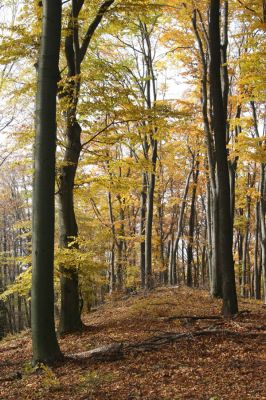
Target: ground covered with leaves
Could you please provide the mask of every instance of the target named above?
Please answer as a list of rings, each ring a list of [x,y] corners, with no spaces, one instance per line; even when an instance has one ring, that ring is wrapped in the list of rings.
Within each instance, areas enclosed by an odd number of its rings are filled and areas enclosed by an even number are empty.
[[[231,399],[235,400],[256,399],[266,399],[266,310],[260,302],[245,300],[240,301],[240,314],[231,320],[222,319],[219,315],[221,305],[218,300],[211,299],[207,292],[203,291],[176,287],[178,288],[160,288],[148,294],[143,293],[127,296],[113,296],[94,312],[84,318],[86,326],[81,333],[60,338],[61,349],[67,357],[65,361],[52,367],[42,367],[35,371],[31,366],[31,344],[29,331],[16,336],[8,337],[0,343],[0,400],[66,399],[81,400],[135,400],[139,399],[156,400],[164,399],[168,400],[191,399],[214,400]],[[96,360],[88,356],[88,351],[97,347],[114,343],[123,343],[123,356],[115,360]]]

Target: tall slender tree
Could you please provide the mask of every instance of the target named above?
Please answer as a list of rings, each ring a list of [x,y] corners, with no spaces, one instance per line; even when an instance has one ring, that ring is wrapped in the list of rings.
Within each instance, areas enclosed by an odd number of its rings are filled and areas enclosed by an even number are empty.
[[[52,362],[60,358],[61,354],[55,333],[54,312],[54,292],[53,281],[54,259],[54,206],[56,134],[56,103],[61,30],[61,0],[43,0],[43,15],[40,56],[38,64],[38,80],[36,106],[36,131],[34,173],[33,198],[32,247],[32,263],[33,267],[32,282],[32,328],[33,362]]]
[[[72,0],[72,5],[69,19],[67,35],[65,39],[65,54],[67,62],[67,85],[63,88],[62,94],[68,98],[66,114],[66,130],[65,134],[66,142],[66,148],[64,156],[64,166],[61,168],[59,178],[59,212],[60,222],[59,227],[60,233],[59,244],[61,248],[71,248],[73,241],[78,235],[78,226],[76,220],[74,205],[74,182],[77,168],[82,148],[81,139],[82,128],[78,122],[77,113],[77,108],[80,96],[81,76],[82,65],[92,38],[94,34],[101,22],[104,15],[115,0],[107,0],[103,2],[97,11],[96,15],[89,26],[81,44],[78,19],[81,11],[84,4],[84,0]],[[61,298],[60,333],[72,332],[80,329],[82,326],[80,315],[78,274],[75,266],[67,266],[61,265]]]
[[[207,218],[208,240],[209,246],[208,253],[210,276],[210,291],[213,297],[222,297],[222,281],[219,261],[218,246],[219,237],[218,226],[218,192],[216,174],[216,158],[213,134],[211,127],[212,115],[212,105],[208,94],[209,90],[208,85],[210,71],[209,70],[209,63],[210,53],[209,38],[207,34],[207,28],[204,24],[202,15],[199,9],[194,9],[193,11],[192,24],[198,46],[202,69],[201,76],[201,103],[205,137],[205,141],[207,149],[208,168],[207,169],[207,190],[208,194],[207,199]],[[198,21],[199,20],[203,31],[201,34],[200,32]]]
[[[218,249],[221,266],[222,276],[223,306],[222,311],[223,315],[228,316],[236,314],[238,310],[235,282],[234,265],[232,250],[233,232],[231,218],[231,209],[230,186],[227,157],[226,138],[226,117],[223,98],[221,80],[221,48],[220,25],[220,0],[211,0],[210,5],[210,22],[209,27],[210,49],[210,94],[213,107],[213,126],[215,141],[215,148],[217,164],[218,202],[218,211],[219,247]]]

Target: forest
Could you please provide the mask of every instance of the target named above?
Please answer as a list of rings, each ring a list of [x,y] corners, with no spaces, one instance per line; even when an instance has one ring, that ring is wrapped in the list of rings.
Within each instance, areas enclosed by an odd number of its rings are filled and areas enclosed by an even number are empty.
[[[266,47],[266,0],[32,0],[2,0],[0,4],[0,368],[0,400],[27,399],[170,399],[266,399],[266,387],[262,377],[266,372],[265,344],[266,332]]]

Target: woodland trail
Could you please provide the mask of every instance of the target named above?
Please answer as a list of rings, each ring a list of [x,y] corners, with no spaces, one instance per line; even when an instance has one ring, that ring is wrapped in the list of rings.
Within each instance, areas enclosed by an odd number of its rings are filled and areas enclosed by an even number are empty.
[[[231,320],[225,320],[219,316],[220,301],[211,299],[206,291],[183,288],[159,288],[149,294],[141,293],[134,296],[112,296],[94,312],[84,317],[84,321],[87,326],[81,333],[60,338],[60,346],[67,357],[64,362],[52,368],[47,367],[34,372],[30,366],[31,346],[29,331],[17,336],[10,336],[0,343],[0,366],[1,370],[0,389],[0,400],[70,399],[77,400],[156,400],[179,400],[188,399],[225,400],[266,399],[266,310],[259,301],[240,300],[240,314]],[[102,346],[115,345],[118,349],[121,342],[123,350],[118,356],[94,358],[88,355],[91,350]],[[104,351],[108,354],[109,346]]]

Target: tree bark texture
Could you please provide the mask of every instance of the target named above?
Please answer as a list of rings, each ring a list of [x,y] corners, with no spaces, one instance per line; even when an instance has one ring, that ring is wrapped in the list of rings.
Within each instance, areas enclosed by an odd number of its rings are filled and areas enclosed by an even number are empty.
[[[188,240],[187,255],[187,286],[192,287],[193,283],[192,275],[193,261],[193,245],[194,239],[195,219],[195,215],[196,211],[195,206],[196,199],[197,187],[199,172],[199,162],[197,161],[195,165],[195,170],[193,170],[193,185],[191,199],[191,204],[189,220],[189,230],[188,234],[189,238]]]
[[[222,276],[220,268],[218,248],[219,237],[218,224],[218,196],[217,185],[215,144],[212,132],[212,102],[208,95],[209,68],[210,50],[210,38],[206,38],[206,34],[204,34],[206,51],[204,47],[204,41],[200,34],[197,21],[198,17],[202,20],[199,10],[195,9],[193,12],[192,21],[193,28],[198,45],[202,67],[201,94],[202,112],[208,163],[207,176],[208,181],[207,186],[208,191],[207,204],[208,242],[209,273],[210,281],[210,291],[212,296],[217,297],[222,297]]]
[[[72,0],[72,11],[69,17],[68,32],[65,41],[65,54],[67,62],[67,74],[68,82],[67,89],[63,88],[62,95],[68,97],[68,108],[66,112],[66,150],[64,155],[63,166],[61,169],[59,179],[59,204],[60,226],[60,247],[64,248],[68,248],[70,243],[78,236],[78,228],[75,215],[74,204],[74,182],[79,159],[82,148],[81,141],[81,134],[82,130],[77,120],[77,108],[80,92],[80,80],[81,66],[92,38],[104,15],[109,8],[114,2],[114,0],[107,0],[102,3],[95,17],[89,26],[81,44],[79,44],[79,29],[78,20],[79,14],[84,4],[84,0]],[[71,332],[81,329],[82,324],[80,314],[78,272],[75,266],[61,266],[61,276],[60,280],[61,294],[60,333]]]
[[[54,289],[53,285],[54,253],[54,219],[55,163],[56,139],[56,102],[61,31],[61,0],[43,0],[43,23],[39,61],[38,81],[36,107],[36,132],[35,151],[33,197],[32,246],[32,333],[33,355],[33,362],[52,362],[60,358],[61,354],[56,337],[54,319]]]
[[[223,280],[222,284],[223,292],[223,304],[222,311],[223,315],[228,316],[235,315],[238,311],[235,280],[233,254],[232,253],[232,243],[233,237],[231,215],[231,209],[230,186],[227,156],[226,141],[226,116],[224,110],[224,106],[221,82],[221,57],[220,46],[221,42],[220,35],[220,0],[211,0],[210,7],[210,23],[209,27],[210,47],[210,91],[213,108],[213,125],[217,165],[218,199],[219,242],[219,260],[221,267]]]

